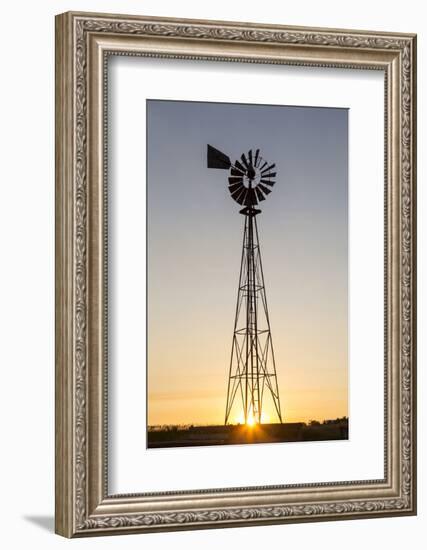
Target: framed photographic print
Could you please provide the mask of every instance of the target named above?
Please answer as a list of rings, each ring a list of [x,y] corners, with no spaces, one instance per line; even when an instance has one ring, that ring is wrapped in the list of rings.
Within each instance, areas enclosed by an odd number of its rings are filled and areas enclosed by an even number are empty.
[[[56,18],[56,532],[67,537],[416,514],[416,370],[416,244],[415,191],[416,39],[415,35],[66,12]]]
[[[147,448],[348,439],[347,355],[348,201],[347,163],[348,109],[334,108],[158,100],[148,100],[145,106],[147,119],[147,303],[147,349]],[[212,140],[235,152],[233,159],[207,142]],[[278,191],[281,173],[296,184]],[[296,369],[281,370],[276,361]],[[264,265],[261,250],[266,252],[269,262]],[[277,343],[272,337],[277,331],[281,336]],[[256,137],[257,147],[249,148]],[[330,333],[336,344],[330,346]]]

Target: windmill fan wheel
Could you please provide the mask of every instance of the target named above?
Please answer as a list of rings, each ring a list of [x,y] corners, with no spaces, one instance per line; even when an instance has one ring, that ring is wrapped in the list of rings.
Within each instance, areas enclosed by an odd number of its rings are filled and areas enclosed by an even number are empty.
[[[244,153],[230,168],[230,175],[228,179],[229,185],[229,191],[233,199],[241,205],[249,207],[255,206],[261,201],[265,200],[266,196],[270,193],[275,183],[276,172],[274,172],[275,164],[270,164],[260,156],[260,150],[256,149],[255,153],[250,149],[246,156]]]

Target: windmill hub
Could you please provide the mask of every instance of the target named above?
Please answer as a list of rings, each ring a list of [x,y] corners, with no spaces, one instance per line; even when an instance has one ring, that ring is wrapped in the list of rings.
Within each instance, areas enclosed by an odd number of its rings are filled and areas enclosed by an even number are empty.
[[[260,174],[258,170],[251,167],[248,170],[247,175],[246,173],[243,177],[243,184],[247,189],[252,188],[252,189],[256,187],[260,182]]]
[[[246,175],[249,180],[254,180],[256,175],[255,169],[251,166],[250,166],[247,171],[247,173]]]

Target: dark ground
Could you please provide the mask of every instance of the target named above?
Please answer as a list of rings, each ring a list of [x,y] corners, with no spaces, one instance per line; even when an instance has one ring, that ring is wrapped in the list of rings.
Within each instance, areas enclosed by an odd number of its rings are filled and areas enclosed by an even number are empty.
[[[339,419],[322,423],[312,423],[308,425],[303,423],[265,424],[253,426],[242,425],[196,426],[176,426],[150,427],[148,431],[148,448],[181,447],[211,445],[220,445],[258,443],[307,441],[334,440],[348,440],[348,419]]]

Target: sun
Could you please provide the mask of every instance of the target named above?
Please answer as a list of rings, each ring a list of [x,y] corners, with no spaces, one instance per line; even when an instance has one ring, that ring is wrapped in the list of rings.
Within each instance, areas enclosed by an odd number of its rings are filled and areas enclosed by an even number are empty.
[[[247,420],[246,423],[247,425],[252,427],[255,426],[256,423],[254,418],[253,415],[250,415]]]
[[[257,423],[255,418],[253,414],[249,413],[247,418],[245,422],[245,419],[243,411],[236,419],[236,423],[238,424],[245,425],[250,427],[254,427]]]

